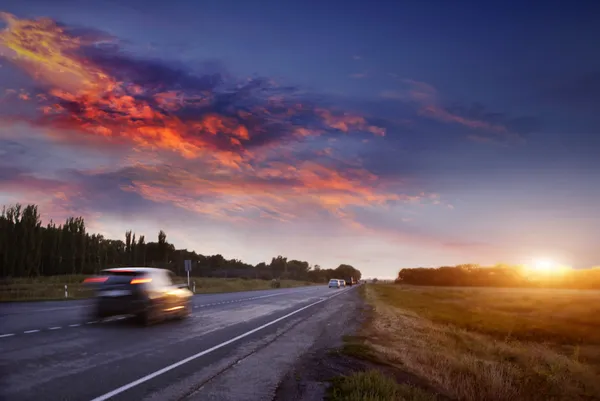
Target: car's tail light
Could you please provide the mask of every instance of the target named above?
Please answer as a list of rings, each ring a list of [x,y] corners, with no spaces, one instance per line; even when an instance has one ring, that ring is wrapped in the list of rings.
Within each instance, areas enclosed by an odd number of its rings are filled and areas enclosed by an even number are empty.
[[[150,278],[135,278],[130,281],[130,284],[137,284],[148,283],[152,281],[152,279]]]
[[[100,283],[104,282],[109,278],[107,277],[89,277],[84,280],[84,283]]]

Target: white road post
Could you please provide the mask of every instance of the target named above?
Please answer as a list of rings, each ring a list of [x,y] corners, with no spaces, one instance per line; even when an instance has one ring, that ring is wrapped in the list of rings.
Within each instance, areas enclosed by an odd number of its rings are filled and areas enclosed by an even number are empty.
[[[65,293],[65,298],[68,298],[68,289],[67,284],[64,285]]]

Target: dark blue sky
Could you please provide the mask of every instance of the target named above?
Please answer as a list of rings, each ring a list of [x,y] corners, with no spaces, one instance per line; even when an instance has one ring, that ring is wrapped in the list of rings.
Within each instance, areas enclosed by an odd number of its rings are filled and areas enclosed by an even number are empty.
[[[112,36],[120,54],[145,63],[157,62],[195,76],[218,76],[226,82],[243,82],[252,77],[278,83],[268,96],[285,98],[286,107],[297,101],[336,130],[342,127],[319,110],[363,116],[370,125],[386,129],[385,137],[373,136],[371,128],[356,125],[336,136],[326,129],[300,142],[281,135],[282,124],[264,131],[268,116],[247,125],[250,135],[247,146],[281,176],[280,160],[295,159],[288,165],[322,178],[324,165],[354,180],[360,165],[363,182],[365,172],[375,176],[395,198],[369,205],[367,192],[346,193],[335,211],[329,196],[334,187],[312,184],[303,186],[303,196],[316,200],[329,219],[313,221],[293,211],[304,203],[280,204],[275,212],[271,203],[284,200],[254,201],[230,194],[207,201],[204,193],[181,193],[184,200],[148,194],[139,188],[133,193],[153,208],[173,209],[213,230],[214,235],[194,231],[199,241],[190,240],[188,232],[174,225],[171,236],[185,246],[207,253],[218,252],[256,262],[278,253],[324,265],[346,262],[357,264],[369,275],[393,276],[399,267],[467,262],[519,262],[545,256],[579,267],[600,264],[600,250],[595,242],[600,235],[600,51],[599,5],[595,2],[439,1],[170,1],[137,0],[117,1],[32,0],[25,2],[0,1],[0,8],[23,20],[48,17],[62,25]],[[22,118],[18,122],[19,137],[0,130],[0,150],[6,154],[19,145],[22,152],[0,163],[1,168],[38,170],[24,162],[42,147],[55,149],[46,158],[58,181],[67,180],[65,168],[95,174],[118,158],[120,169],[129,166],[125,148],[97,152],[97,144],[86,146],[81,134],[57,140],[44,134],[44,127]],[[153,231],[164,223],[150,216],[128,214],[125,223],[119,210],[123,203],[141,201],[125,190],[126,200],[114,205],[83,204],[74,196],[66,209],[88,214],[109,234],[119,235],[128,225]],[[263,212],[251,214],[254,224],[267,232],[279,232],[275,240],[248,239],[235,222],[219,220],[219,204],[242,206],[252,204]],[[9,54],[0,75],[2,89],[39,88],[40,82],[28,84],[30,70]],[[301,230],[304,223],[331,239],[331,250],[317,249]],[[79,149],[99,165],[62,157],[75,141]],[[23,200],[30,189],[6,185],[5,201]],[[286,121],[285,129],[310,126],[306,112]],[[217,107],[213,111],[231,113],[258,99]],[[194,175],[198,165],[178,165],[167,155],[158,159]],[[96,48],[94,62],[107,72],[107,60]],[[266,224],[260,213],[273,213],[288,216]],[[2,104],[6,115],[25,114],[14,105]],[[167,82],[166,70],[151,66],[155,78]],[[350,220],[362,228],[349,235],[342,228]],[[111,77],[124,73],[113,63]],[[245,174],[245,182],[265,178]],[[349,252],[347,242],[361,243]],[[229,240],[215,240],[219,233]]]

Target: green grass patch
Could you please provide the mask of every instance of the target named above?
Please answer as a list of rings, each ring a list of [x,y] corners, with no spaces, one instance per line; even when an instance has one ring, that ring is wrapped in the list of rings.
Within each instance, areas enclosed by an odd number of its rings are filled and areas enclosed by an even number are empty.
[[[343,344],[339,351],[341,354],[352,357],[373,362],[380,362],[376,355],[376,354],[372,347],[365,343],[366,338],[358,336],[343,336]]]
[[[327,396],[327,401],[430,401],[437,400],[435,396],[420,389],[409,385],[397,383],[393,378],[388,377],[376,370],[364,372],[360,372],[345,376],[340,377],[333,380]]]

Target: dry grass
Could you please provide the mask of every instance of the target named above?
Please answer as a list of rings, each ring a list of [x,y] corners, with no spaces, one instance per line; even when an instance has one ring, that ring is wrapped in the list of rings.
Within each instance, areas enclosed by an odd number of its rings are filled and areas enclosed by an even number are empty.
[[[360,334],[366,339],[364,345],[374,351],[378,358],[425,379],[441,392],[454,399],[479,401],[494,400],[600,400],[600,317],[597,313],[600,293],[562,290],[454,289],[419,287],[402,287],[394,285],[369,285],[364,288],[366,300],[373,306],[373,317]]]
[[[371,371],[355,373],[351,375],[334,379],[327,398],[330,401],[434,401],[436,397],[415,387],[404,384],[399,384],[393,379],[388,377],[376,370]]]
[[[81,284],[87,276],[79,275],[64,275],[33,278],[22,278],[0,282],[0,302],[78,299],[86,298],[93,295],[89,288]],[[213,293],[247,291],[268,289],[272,288],[270,280],[227,278],[194,278],[196,285],[196,293]],[[289,288],[310,285],[315,283],[290,280],[281,280],[281,288]],[[175,280],[180,283],[187,283],[187,278],[179,277]],[[68,297],[65,299],[65,283],[68,287]]]

